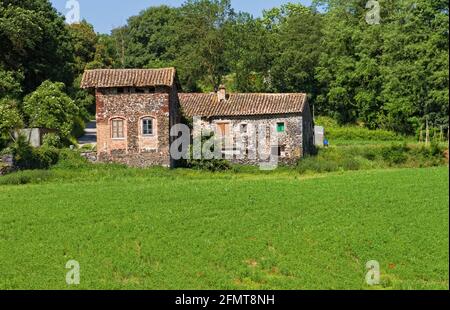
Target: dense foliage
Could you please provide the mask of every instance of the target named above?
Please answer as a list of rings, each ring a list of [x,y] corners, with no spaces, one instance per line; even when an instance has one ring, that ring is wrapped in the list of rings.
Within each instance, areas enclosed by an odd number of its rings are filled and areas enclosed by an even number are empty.
[[[394,131],[399,134],[418,134],[428,121],[435,131],[448,131],[449,35],[448,2],[443,0],[380,0],[380,24],[370,24],[365,20],[369,11],[366,0],[316,0],[311,7],[291,3],[266,11],[258,18],[233,10],[230,0],[188,0],[178,8],[166,6],[151,7],[130,18],[125,26],[114,29],[110,35],[96,34],[92,25],[85,21],[78,24],[67,25],[48,0],[0,0],[0,149],[7,145],[9,130],[24,126],[48,126],[58,130],[61,137],[83,133],[83,124],[94,112],[94,97],[78,87],[84,69],[103,68],[151,68],[173,66],[177,67],[183,91],[212,91],[224,83],[230,91],[249,92],[305,92],[309,94],[316,115],[324,115],[332,117],[341,124],[357,124],[367,128]],[[58,108],[49,120],[44,110],[55,104]]]
[[[230,90],[246,92],[308,92],[317,114],[332,116],[341,123],[359,123],[371,129],[386,129],[405,134],[413,134],[428,121],[434,127],[448,127],[448,1],[408,0],[402,1],[380,0],[380,24],[370,24],[365,20],[368,13],[365,0],[332,0],[316,1],[312,7],[305,7],[299,4],[288,4],[265,12],[261,18],[254,18],[248,14],[234,11],[228,0],[188,1],[178,9],[164,6],[150,8],[131,18],[126,26],[114,30],[110,37],[117,49],[115,53],[108,53],[117,59],[109,62],[119,67],[155,67],[175,65],[178,69],[185,91],[212,91],[224,82]]]
[[[63,137],[69,136],[74,125],[74,116],[78,114],[78,108],[70,97],[64,93],[64,83],[53,83],[49,81],[45,81],[42,85],[38,87],[36,91],[24,98],[24,111],[29,121],[30,126],[40,128],[56,129]]]

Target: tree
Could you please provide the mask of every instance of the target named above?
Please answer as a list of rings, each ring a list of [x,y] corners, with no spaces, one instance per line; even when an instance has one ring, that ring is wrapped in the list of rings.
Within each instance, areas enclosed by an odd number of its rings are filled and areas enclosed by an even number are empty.
[[[273,38],[261,19],[255,19],[250,15],[246,13],[238,13],[236,20],[231,26],[227,28],[226,37],[226,42],[227,48],[225,52],[225,60],[227,58],[230,75],[225,78],[229,80],[226,88],[241,92],[264,92],[271,88],[269,76],[271,66],[273,59],[273,45],[270,40]]]
[[[92,25],[83,20],[81,23],[73,24],[67,26],[71,39],[74,52],[76,76],[77,76],[83,73],[85,69],[87,64],[92,62],[94,60],[98,38],[96,34]]]
[[[73,52],[69,33],[64,23],[64,18],[57,13],[48,0],[2,0],[0,4],[0,64],[6,71],[21,71],[24,75],[23,89],[25,93],[32,91],[46,79],[50,79],[63,82],[69,85],[73,82]]]
[[[182,81],[188,90],[195,90],[199,88],[203,88],[207,90],[217,89],[222,82],[224,76],[229,73],[228,62],[226,58],[227,40],[226,36],[227,30],[234,22],[235,18],[235,13],[231,6],[230,0],[188,0],[181,8],[181,13],[177,26],[179,49],[178,47],[179,56],[175,62],[179,70]]]
[[[177,33],[176,30],[176,23],[179,17],[179,9],[172,8],[167,6],[160,6],[156,7],[152,7],[129,19],[127,26],[115,31],[114,35],[119,42],[123,40],[125,41],[124,63],[125,67],[142,67],[152,68],[157,67],[172,66],[177,55],[176,44]]]
[[[64,83],[45,81],[42,85],[37,88],[36,91],[25,97],[24,102],[24,109],[29,121],[29,126],[52,129],[57,130],[63,138],[69,136],[74,125],[74,119],[78,116],[79,110],[77,106],[74,102],[64,91]]]
[[[448,31],[448,2],[439,0],[433,1],[427,1],[405,0],[397,11],[392,12],[393,19],[389,26],[390,31],[384,34],[384,47],[382,72],[383,78],[382,98],[384,102],[384,111],[383,120],[386,128],[408,133],[412,133],[428,120],[433,126],[448,125],[448,84],[449,80],[448,61],[449,54]]]
[[[99,34],[97,38],[97,43],[95,47],[95,52],[94,57],[92,61],[86,65],[86,69],[104,69],[123,68],[119,60],[120,57],[117,49],[117,45],[114,38],[111,36],[103,34]]]
[[[17,107],[17,103],[14,99],[4,98],[0,100],[0,138],[4,138],[9,137],[14,140],[12,133],[12,131],[16,130],[23,127],[23,122]]]
[[[21,72],[17,72],[5,71],[0,67],[0,98],[4,98],[6,97],[13,98],[17,98],[21,95],[22,91],[21,87],[21,83],[23,80],[23,75]]]
[[[320,54],[320,46],[318,43],[322,38],[321,30],[322,26],[321,15],[312,9],[299,5],[291,4],[282,8],[280,16],[275,19],[281,21],[273,31],[277,38],[276,41],[275,56],[270,70],[273,90],[277,92],[305,92],[311,95],[315,96],[317,92],[315,74],[315,70]]]
[[[316,104],[320,112],[330,114],[343,123],[360,122],[370,128],[384,128],[411,135],[427,119],[436,126],[448,124],[448,3],[442,0],[430,1],[405,0],[400,2],[385,0],[380,0],[381,14],[381,24],[369,25],[364,18],[367,13],[365,7],[366,1],[358,0],[347,1],[339,0],[319,1],[326,5],[327,11],[324,17],[324,38],[322,42],[322,53],[316,70],[320,88]]]

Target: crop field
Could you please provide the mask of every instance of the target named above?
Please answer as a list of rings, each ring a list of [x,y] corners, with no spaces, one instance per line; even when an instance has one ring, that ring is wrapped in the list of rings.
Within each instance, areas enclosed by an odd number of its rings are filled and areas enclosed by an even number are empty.
[[[449,227],[448,167],[421,169],[401,169],[343,172],[320,175],[301,176],[285,174],[245,174],[145,170],[135,174],[132,170],[118,169],[103,175],[100,170],[97,175],[43,181],[37,184],[17,185],[0,185],[0,289],[448,289]],[[369,287],[365,282],[366,261],[375,260],[380,263],[381,284]],[[65,262],[72,259],[79,262],[81,278],[79,286],[67,286]]]

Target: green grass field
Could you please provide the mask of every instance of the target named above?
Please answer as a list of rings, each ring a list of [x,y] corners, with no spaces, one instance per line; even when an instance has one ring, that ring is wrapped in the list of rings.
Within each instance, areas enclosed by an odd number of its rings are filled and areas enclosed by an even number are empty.
[[[0,185],[0,289],[310,289],[449,289],[449,224],[448,167],[441,168],[360,171],[308,176],[281,174],[245,174],[150,170],[114,169],[106,174],[81,178],[50,180],[38,184],[18,185]],[[369,287],[365,282],[365,263],[370,260],[378,260],[381,266],[381,286]],[[81,265],[81,282],[79,286],[67,286],[65,263],[72,258]]]

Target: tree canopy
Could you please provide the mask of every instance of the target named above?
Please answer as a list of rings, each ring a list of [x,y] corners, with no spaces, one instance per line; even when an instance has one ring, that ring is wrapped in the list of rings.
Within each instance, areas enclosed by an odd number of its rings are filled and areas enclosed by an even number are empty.
[[[38,89],[24,98],[24,111],[29,121],[29,126],[56,130],[64,137],[68,137],[70,134],[73,127],[75,118],[78,114],[78,108],[74,101],[66,94],[64,92],[65,85],[60,82],[53,83],[49,81],[45,81],[37,88]]]
[[[0,8],[0,97],[3,101],[3,116],[7,106],[17,113],[26,127],[35,124],[50,126],[41,118],[33,118],[37,110],[55,103],[48,99],[55,95],[59,109],[53,117],[50,125],[68,132],[69,119],[78,117],[89,118],[87,111],[93,113],[94,98],[78,86],[84,69],[105,68],[152,68],[176,66],[184,92],[211,92],[224,83],[231,92],[307,92],[316,115],[329,115],[343,124],[357,123],[372,129],[382,128],[413,135],[427,121],[435,127],[448,127],[449,43],[448,2],[443,0],[380,0],[380,23],[368,23],[367,0],[315,0],[310,7],[291,3],[265,11],[257,18],[245,12],[237,12],[232,8],[230,0],[188,0],[179,7],[161,6],[151,7],[130,18],[126,25],[113,30],[111,34],[98,34],[86,20],[78,24],[67,25],[48,0],[1,0]],[[70,116],[64,117],[58,114],[64,110]]]

